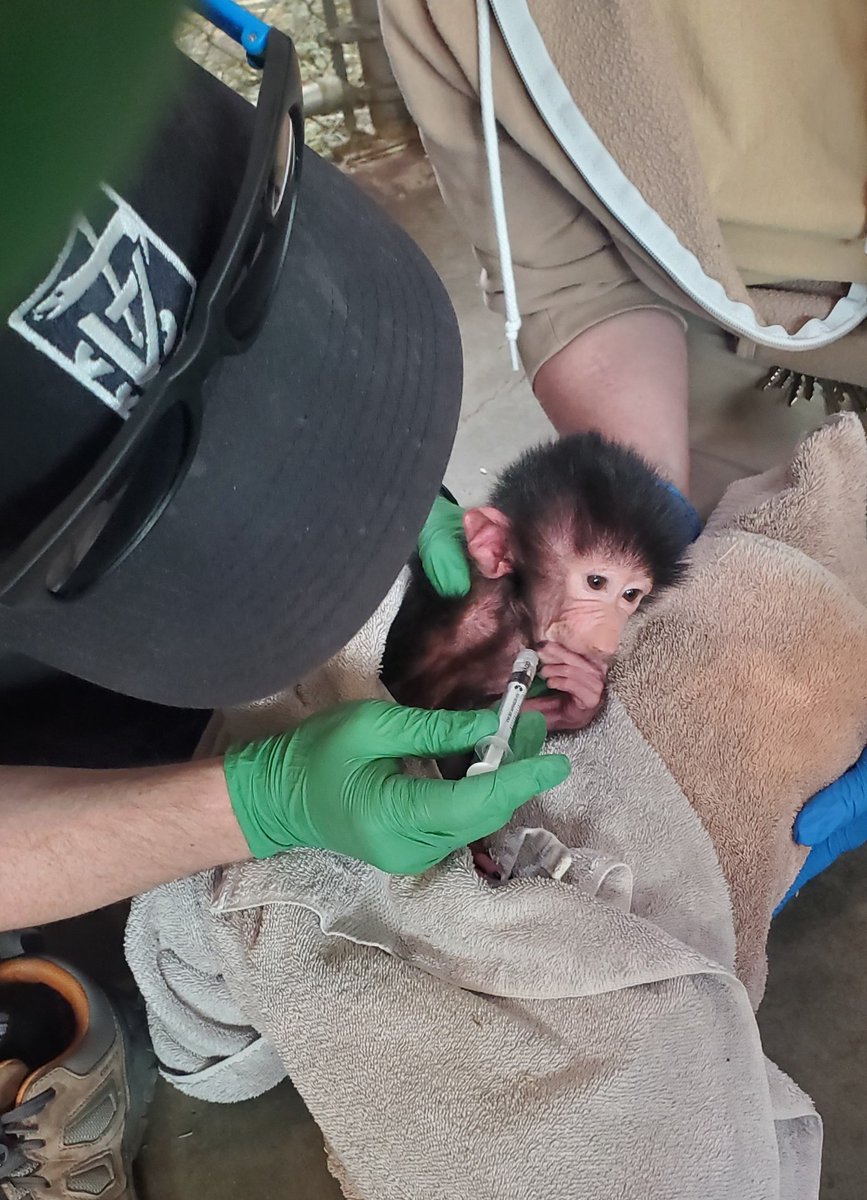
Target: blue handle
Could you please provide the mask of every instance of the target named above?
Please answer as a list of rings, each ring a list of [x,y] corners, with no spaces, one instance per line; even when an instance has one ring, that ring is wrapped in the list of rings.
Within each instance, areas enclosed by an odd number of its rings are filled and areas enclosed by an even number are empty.
[[[232,0],[195,0],[195,6],[209,21],[228,35],[241,45],[253,65],[261,66],[263,62],[270,26],[249,12],[240,4]]]

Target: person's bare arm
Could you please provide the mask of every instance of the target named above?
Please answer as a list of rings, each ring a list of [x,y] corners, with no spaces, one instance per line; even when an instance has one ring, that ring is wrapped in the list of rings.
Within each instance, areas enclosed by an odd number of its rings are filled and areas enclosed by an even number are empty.
[[[131,896],[157,885],[223,863],[251,857],[231,805],[220,760],[204,760],[176,766],[114,771],[21,767],[0,767],[0,825],[3,843],[3,867],[0,876],[0,929],[13,929],[76,915]]]
[[[621,313],[585,330],[541,366],[533,381],[534,393],[560,435],[593,429],[636,450],[686,495],[689,487],[689,454],[687,420],[688,377],[686,335],[681,322],[663,310],[647,308]]]

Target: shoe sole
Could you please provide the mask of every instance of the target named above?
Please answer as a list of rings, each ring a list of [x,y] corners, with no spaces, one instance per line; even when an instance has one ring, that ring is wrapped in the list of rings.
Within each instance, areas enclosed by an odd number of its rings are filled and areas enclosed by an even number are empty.
[[[133,1170],[134,1161],[141,1148],[147,1125],[148,1112],[154,1093],[158,1074],[156,1061],[148,1031],[143,1000],[139,995],[107,993],[123,1040],[129,1101],[122,1142],[122,1154],[128,1181],[129,1200],[137,1199]]]

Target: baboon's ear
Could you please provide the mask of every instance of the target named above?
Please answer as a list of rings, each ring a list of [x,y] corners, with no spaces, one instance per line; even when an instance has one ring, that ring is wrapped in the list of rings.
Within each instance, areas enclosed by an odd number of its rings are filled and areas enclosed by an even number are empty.
[[[469,555],[485,578],[499,578],[512,572],[514,568],[511,555],[510,542],[511,527],[508,518],[495,507],[482,507],[465,510],[463,521]]]

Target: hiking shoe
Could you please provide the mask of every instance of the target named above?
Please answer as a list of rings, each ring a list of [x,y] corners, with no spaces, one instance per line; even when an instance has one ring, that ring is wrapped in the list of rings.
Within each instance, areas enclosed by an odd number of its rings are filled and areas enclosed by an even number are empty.
[[[43,1191],[49,1187],[58,1200],[135,1200],[130,1166],[143,1132],[144,1116],[155,1078],[153,1058],[145,1040],[112,1005],[105,993],[75,968],[48,957],[23,956],[0,962],[0,1196],[13,1200],[46,1200]]]

